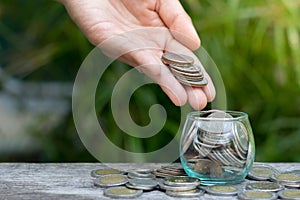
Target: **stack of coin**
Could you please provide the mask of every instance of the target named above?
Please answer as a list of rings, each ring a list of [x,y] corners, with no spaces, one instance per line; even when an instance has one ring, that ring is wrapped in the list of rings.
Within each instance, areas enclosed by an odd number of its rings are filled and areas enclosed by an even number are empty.
[[[243,170],[246,163],[249,139],[248,137],[247,130],[243,123],[239,122],[230,122],[225,120],[233,117],[223,111],[215,110],[208,112],[207,118],[220,118],[220,120],[208,121],[207,123],[201,122],[201,124],[197,123],[193,123],[187,135],[191,135],[191,137],[187,139],[185,146],[183,148],[185,158],[189,157],[189,152],[197,152],[197,154],[193,153],[192,158],[187,160],[188,167],[195,172],[200,174],[209,175],[212,177],[220,177],[224,172],[229,170],[233,173],[239,173]]]
[[[160,189],[165,190],[167,195],[171,196],[182,197],[196,197],[204,194],[204,191],[196,187],[200,185],[200,183],[199,179],[191,177],[185,176],[170,176],[172,177],[167,177],[160,181],[159,184]]]
[[[175,77],[179,82],[185,85],[196,87],[202,87],[208,84],[207,80],[204,76],[200,66],[194,64],[194,59],[191,57],[186,55],[174,53],[172,52],[167,52],[163,54],[161,59],[164,64],[168,66]]]

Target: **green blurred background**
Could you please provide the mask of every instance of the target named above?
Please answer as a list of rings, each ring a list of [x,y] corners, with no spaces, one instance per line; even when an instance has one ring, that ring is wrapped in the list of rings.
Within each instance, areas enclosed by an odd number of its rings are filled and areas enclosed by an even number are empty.
[[[72,86],[81,63],[93,48],[69,18],[63,6],[51,0],[1,0],[0,7],[0,161],[60,162],[67,161],[96,161],[87,151],[78,137],[72,117],[71,106]],[[212,57],[219,69],[225,85],[227,97],[227,109],[244,111],[249,114],[256,143],[256,161],[300,161],[300,4],[300,0],[254,0],[250,1],[228,0],[186,0],[181,2],[191,17],[202,40],[202,45]],[[130,67],[120,62],[115,61],[100,80],[102,89],[96,96],[96,108],[101,125],[114,143],[126,149],[136,152],[146,152],[167,144],[178,129],[180,118],[180,109],[172,105],[166,95],[155,85],[144,86],[137,90],[131,100],[129,108],[132,116],[136,123],[142,125],[149,123],[148,109],[152,104],[159,103],[164,106],[168,114],[168,120],[158,137],[154,137],[150,142],[134,138],[123,137],[121,130],[115,125],[110,106],[110,97],[115,83]]]

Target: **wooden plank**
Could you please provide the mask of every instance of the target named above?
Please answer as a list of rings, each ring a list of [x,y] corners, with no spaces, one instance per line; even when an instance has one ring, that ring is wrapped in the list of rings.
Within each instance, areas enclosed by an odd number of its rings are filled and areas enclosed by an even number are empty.
[[[11,200],[18,199],[69,199],[75,200],[76,199],[110,199],[110,198],[103,196],[103,189],[93,186],[93,179],[90,175],[90,172],[95,169],[108,167],[112,167],[118,169],[125,170],[137,168],[145,168],[154,169],[166,164],[166,163],[161,164],[149,163],[144,164],[130,163],[106,164],[107,165],[96,163],[15,163],[0,163],[0,199],[7,199]],[[151,191],[143,194],[139,199],[151,200],[160,199],[181,199],[179,198],[173,198],[166,195],[160,191]],[[281,171],[300,169],[300,163],[267,163],[270,165]],[[201,198],[206,199],[238,199],[235,197],[219,197],[206,194]],[[241,184],[244,185],[246,181]]]

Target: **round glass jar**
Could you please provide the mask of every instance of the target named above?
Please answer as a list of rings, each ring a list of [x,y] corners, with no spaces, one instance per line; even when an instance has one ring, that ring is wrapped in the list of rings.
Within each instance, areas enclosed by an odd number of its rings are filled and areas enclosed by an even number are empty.
[[[202,186],[203,185],[234,184],[243,181],[251,168],[255,157],[255,145],[252,131],[248,116],[246,113],[234,111],[229,111],[211,110],[209,111],[200,111],[190,112],[187,117],[183,130],[180,143],[180,159],[185,171],[190,176],[200,178]]]

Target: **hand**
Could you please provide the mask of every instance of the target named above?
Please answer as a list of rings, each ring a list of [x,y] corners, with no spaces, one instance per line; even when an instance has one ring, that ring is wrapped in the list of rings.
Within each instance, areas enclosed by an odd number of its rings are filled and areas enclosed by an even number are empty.
[[[175,0],[60,0],[65,6],[70,16],[86,36],[92,44],[99,46],[105,52],[112,57],[119,52],[127,52],[118,59],[138,68],[138,70],[146,74],[158,83],[175,105],[182,106],[188,101],[193,108],[197,110],[203,109],[207,103],[213,100],[215,95],[215,90],[212,82],[206,72],[205,75],[209,82],[207,86],[202,88],[198,88],[183,86],[177,81],[167,67],[160,60],[163,50],[189,54],[196,59],[190,50],[196,50],[200,45],[200,40],[192,24],[191,20],[182,7],[179,1]],[[146,49],[142,47],[154,47]]]

